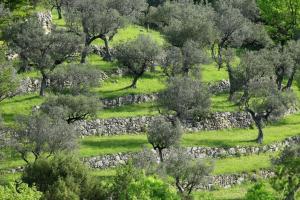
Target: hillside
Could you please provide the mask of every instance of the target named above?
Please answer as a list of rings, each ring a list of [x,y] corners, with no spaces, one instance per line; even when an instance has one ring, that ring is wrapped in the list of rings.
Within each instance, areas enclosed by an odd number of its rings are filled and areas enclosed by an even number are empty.
[[[220,38],[227,27],[211,27],[207,24],[213,14],[217,15],[222,9],[190,3],[166,3],[149,14],[144,25],[119,11],[114,20],[106,22],[107,16],[103,14],[94,16],[93,10],[111,4],[98,0],[104,4],[88,7],[88,16],[96,21],[89,34],[79,29],[87,37],[71,35],[71,24],[79,22],[67,20],[86,14],[65,6],[62,19],[58,19],[57,9],[49,10],[49,5],[42,3],[32,8],[34,15],[42,16],[42,28],[38,28],[30,18],[8,28],[10,35],[3,34],[3,58],[11,51],[19,55],[10,61],[1,58],[1,69],[14,68],[13,77],[19,84],[5,97],[6,89],[12,86],[3,70],[0,74],[0,111],[1,119],[0,195],[4,195],[6,186],[27,178],[29,186],[34,186],[32,190],[47,199],[55,198],[68,199],[105,199],[106,193],[117,194],[111,199],[147,199],[149,188],[155,188],[161,199],[245,199],[257,183],[263,183],[265,192],[277,199],[283,199],[284,192],[276,189],[273,183],[276,169],[274,159],[280,157],[286,148],[299,147],[300,137],[300,114],[298,108],[300,89],[297,83],[300,52],[299,40],[279,48],[275,45],[255,50],[266,41],[262,33],[269,34],[268,41],[275,40],[265,28],[253,33],[257,23],[247,18],[241,20],[244,10],[229,4],[222,16],[235,17],[227,13],[238,13],[237,21],[228,19],[230,23],[246,23],[249,29],[248,35],[261,33],[261,38],[252,38],[255,42],[227,40],[228,44],[223,47],[216,41],[209,44],[212,30],[219,31],[215,34]],[[58,173],[73,166],[60,164],[74,156],[80,161],[70,179],[58,178],[64,183],[56,182],[44,191],[34,182],[29,184],[35,177],[50,177],[52,167]],[[175,172],[181,173],[182,185],[194,178],[196,183],[189,193],[180,191]],[[88,35],[111,26],[115,29],[87,42]],[[293,168],[295,183],[299,183],[299,154]],[[163,14],[168,15],[167,8],[173,12],[169,17],[179,24],[174,24],[165,19],[156,19]],[[211,53],[220,49],[218,56],[223,58],[222,63]],[[241,39],[239,32],[244,31],[244,25],[232,37]],[[278,76],[280,67],[288,71],[283,76]],[[295,192],[293,199],[300,199],[299,187]],[[162,147],[153,145],[160,140],[166,140]],[[160,28],[160,20],[166,20],[167,27]],[[28,65],[25,70],[15,70],[24,63]],[[89,177],[80,184],[75,182],[84,176]],[[122,189],[128,195],[132,193],[133,197],[122,197]],[[123,26],[115,28],[114,24],[118,19]],[[137,191],[145,192],[145,196],[134,196]],[[285,88],[291,79],[295,79],[289,89]],[[130,87],[134,78],[138,78],[135,87]],[[101,191],[88,197],[90,190]],[[172,161],[172,155],[178,158],[176,166]],[[45,167],[52,162],[58,162],[58,170],[56,165]],[[85,184],[95,187],[85,190]],[[80,171],[83,163],[88,169]],[[43,34],[46,25],[49,33]],[[36,174],[41,169],[50,170]],[[260,198],[259,190],[254,200]],[[84,52],[87,58],[82,63]],[[222,17],[223,26],[227,22]],[[45,90],[41,91],[45,80]],[[204,27],[208,29],[199,34]],[[132,9],[138,9],[137,3]],[[97,27],[100,21],[103,27]],[[190,13],[189,18],[183,13]],[[61,154],[68,158],[60,158]],[[280,88],[278,82],[281,77]],[[176,151],[186,152],[181,154]]]

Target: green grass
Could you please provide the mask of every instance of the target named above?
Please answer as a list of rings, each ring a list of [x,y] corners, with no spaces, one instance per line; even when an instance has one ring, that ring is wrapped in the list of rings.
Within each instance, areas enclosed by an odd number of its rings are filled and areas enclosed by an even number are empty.
[[[153,73],[147,72],[143,77],[138,80],[137,84],[137,88],[127,88],[131,83],[133,79],[130,77],[114,78],[110,78],[110,79],[105,81],[101,87],[96,88],[92,89],[92,92],[96,93],[98,95],[103,98],[111,98],[133,94],[146,94],[158,92],[164,89],[165,87],[164,82],[165,78],[162,74],[158,73]]]
[[[237,157],[218,159],[214,159],[214,169],[213,174],[215,175],[226,174],[230,174],[256,172],[262,169],[267,169],[271,168],[271,158],[276,157],[277,153],[267,153],[265,154]],[[110,177],[114,176],[116,172],[115,169],[111,168],[112,169],[99,170],[95,170],[93,171],[93,175],[101,177]]]
[[[21,115],[29,115],[31,112],[33,107],[42,104],[45,98],[37,96],[39,94],[28,94],[21,96],[17,96],[11,99],[6,100],[0,103],[0,114],[1,112],[5,122],[9,124],[13,123],[16,116]],[[114,117],[122,118],[142,116],[149,116],[158,115],[157,106],[155,102],[146,102],[148,103],[126,105],[114,108],[100,110],[96,117],[99,118],[116,118]],[[231,111],[233,112],[239,109],[231,103],[227,101],[227,95],[223,95],[214,96],[212,99],[212,112],[218,112]],[[121,95],[126,95],[134,93],[143,92],[143,87],[141,90],[132,92],[134,89],[127,89],[123,91],[116,91],[117,94],[109,93],[106,97]]]
[[[117,34],[115,35],[113,39],[110,43],[111,46],[113,47],[121,43],[123,43],[132,40],[136,38],[141,34],[149,36],[157,42],[161,46],[165,44],[165,42],[164,38],[159,32],[152,30],[148,30],[140,26],[134,25],[129,25],[129,26],[119,29]],[[102,40],[98,39],[91,44],[99,45],[103,46],[104,44],[104,42]]]
[[[105,109],[98,112],[97,118],[124,118],[136,116],[150,116],[157,115],[159,114],[155,104],[150,102],[151,103],[135,104],[131,105],[127,105],[119,107],[109,109]]]
[[[58,18],[58,14],[56,9],[53,9],[51,13],[52,15],[52,20],[53,24],[54,24],[59,27],[63,28],[66,27],[66,23],[64,19],[64,15],[62,19],[60,19]]]
[[[146,103],[136,104],[120,106],[120,107],[105,109],[98,112],[97,118],[123,118],[141,116],[150,116],[159,115],[156,102],[148,102]],[[212,105],[211,112],[235,112],[239,110],[237,106],[227,100],[228,96],[227,94],[219,94],[221,95],[213,96],[212,99]]]
[[[97,156],[98,155],[113,154],[123,152],[136,152],[141,150],[143,146],[147,146],[150,147],[150,146],[147,142],[146,136],[144,135],[120,135],[122,136],[104,137],[100,137],[94,136],[90,137],[86,137],[80,141],[80,155],[83,157]]]
[[[262,169],[269,169],[271,166],[271,159],[277,155],[276,153],[266,153],[266,154],[243,156],[238,158],[236,157],[220,159],[215,159],[214,162],[214,169],[212,174],[214,175],[227,174],[234,174],[243,173],[256,172]],[[103,177],[108,176],[114,176],[116,171],[116,170],[112,168],[110,169],[100,170],[96,170],[92,173],[96,176],[101,176]]]
[[[228,101],[228,94],[220,94],[212,96],[211,100],[212,102],[211,108],[211,112],[235,112],[239,111],[239,107],[235,105],[235,103]]]
[[[201,76],[203,81],[206,82],[211,82],[223,80],[228,80],[228,73],[223,67],[219,72],[215,63],[211,63],[211,64],[202,65],[201,68]]]
[[[21,173],[6,173],[4,174],[0,174],[0,185],[3,185],[1,184],[5,185],[5,184],[14,182],[19,179],[21,178]]]
[[[256,142],[252,141],[257,137],[257,129],[233,129],[231,130],[206,131],[190,134],[185,134],[182,139],[181,144],[182,146],[191,147],[195,146],[218,147],[250,146],[259,146]],[[141,150],[144,145],[149,146],[146,135],[123,135],[121,136],[108,136],[102,137],[94,136],[86,137],[81,140],[81,145],[80,154],[85,157],[107,154],[112,154],[122,152],[133,152]],[[300,135],[300,114],[296,114],[288,117],[279,122],[264,129],[265,135],[263,144],[270,144],[281,141],[290,136]]]
[[[18,74],[19,77],[24,79],[25,78],[29,77],[30,78],[34,78],[41,79],[41,75],[39,71],[30,71],[26,72]]]
[[[92,54],[87,57],[87,63],[93,67],[96,67],[94,68],[107,72],[111,72],[109,71],[116,70],[118,68],[117,64],[114,62],[108,62],[103,60],[103,58],[98,55],[94,54]]]
[[[43,102],[43,98],[36,94],[27,94],[29,95],[17,96],[11,99],[4,100],[4,101],[0,103],[0,112],[5,122],[10,125],[14,122],[15,117],[19,115],[28,115],[31,113],[33,106],[38,105],[39,105]]]
[[[215,162],[215,168],[213,172],[213,174],[219,175],[220,174],[224,174],[239,173],[255,171],[262,169],[269,169],[271,166],[271,159],[277,155],[276,153],[265,153],[267,154],[254,155],[238,157],[227,158],[221,159],[216,159]]]
[[[240,200],[244,199],[246,194],[248,190],[249,189],[254,186],[255,183],[251,183],[247,182],[249,183],[244,183],[240,185],[236,185],[230,188],[224,189],[226,188],[222,188],[211,191],[198,191],[193,193],[195,200],[201,200],[201,194],[205,194],[210,195],[216,200]],[[276,195],[276,192],[271,186],[266,179],[264,182],[268,191]]]

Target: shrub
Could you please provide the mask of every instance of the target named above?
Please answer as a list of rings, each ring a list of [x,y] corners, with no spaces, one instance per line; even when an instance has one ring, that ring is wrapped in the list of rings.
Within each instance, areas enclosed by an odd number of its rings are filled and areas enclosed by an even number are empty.
[[[45,194],[43,198],[51,200],[53,199],[58,200],[66,200],[87,199],[85,200],[103,199],[104,193],[99,186],[101,186],[100,184],[98,185],[92,181],[87,168],[78,158],[73,155],[64,156],[60,154],[51,159],[40,159],[34,163],[30,164],[26,167],[22,176],[22,180],[30,185],[30,186],[35,185],[41,191]]]
[[[129,199],[136,200],[140,199],[147,200],[178,200],[180,199],[176,192],[175,188],[171,187],[168,183],[166,183],[162,180],[153,176],[146,176],[144,172],[133,167],[132,163],[130,163],[118,169],[117,174],[114,180],[113,187],[113,198],[122,200]]]
[[[90,87],[98,86],[100,84],[101,80],[101,72],[98,70],[91,68],[93,67],[82,65],[67,65],[62,67],[58,68],[55,69],[50,76],[51,87],[50,85],[50,87],[53,92],[58,93],[68,93],[73,94],[88,93]]]
[[[21,184],[17,186],[16,185],[11,183],[7,186],[0,186],[0,194],[1,200],[38,200],[42,197],[42,193],[38,191],[37,191],[35,187],[30,188],[27,184]]]
[[[269,191],[267,189],[265,184],[261,182],[258,183],[253,186],[253,187],[248,190],[246,195],[245,200],[276,200],[275,196]]]

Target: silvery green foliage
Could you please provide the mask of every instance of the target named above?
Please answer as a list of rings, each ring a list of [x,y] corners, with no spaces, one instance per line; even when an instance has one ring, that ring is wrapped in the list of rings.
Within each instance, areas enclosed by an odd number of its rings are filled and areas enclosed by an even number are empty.
[[[158,163],[159,163],[157,158],[156,153],[149,149],[144,147],[142,151],[137,154],[134,154],[132,158],[132,162],[135,167],[145,171],[148,174],[152,174],[156,172],[157,171]]]
[[[160,46],[158,45],[156,41],[149,36],[144,35],[140,35],[134,40],[119,44],[115,49],[116,51],[115,55],[121,68],[125,68],[129,73],[129,74],[133,76],[133,82],[129,87],[135,88],[138,80],[144,73],[149,67],[153,66],[156,61],[158,60],[162,50]]]
[[[161,167],[162,173],[166,172],[165,173],[170,176],[174,178],[176,186],[179,192],[184,195],[189,196],[195,188],[195,186],[207,183],[208,179],[208,175],[212,172],[213,164],[210,162],[199,159],[194,158],[183,149],[172,149],[169,154],[166,158]]]
[[[85,48],[82,52],[81,59],[81,63],[85,63],[87,54],[88,54],[88,49],[90,45],[94,40],[99,39],[105,41],[107,58],[111,60],[111,56],[108,41],[113,38],[119,28],[123,26],[123,19],[119,11],[110,5],[111,1],[105,0],[100,1],[96,0],[76,0],[71,4],[65,8],[65,17],[67,26],[71,31],[85,36]]]
[[[170,79],[167,85],[167,89],[159,95],[159,102],[161,106],[163,106],[168,114],[174,114],[182,120],[197,120],[202,117],[209,113],[211,104],[210,93],[206,85],[202,83],[197,80],[187,77],[175,77]]]
[[[102,39],[105,43],[106,56],[104,57],[108,60],[112,60],[111,55],[109,47],[109,42],[114,36],[117,32],[117,30],[123,26],[127,22],[131,22],[135,21],[142,15],[142,11],[147,8],[145,0],[100,0],[102,1],[94,0],[75,0],[73,3],[66,7],[66,22],[69,29],[79,34],[83,33],[85,36],[85,48],[82,54],[81,63],[85,63],[86,58],[90,44],[97,39]]]
[[[215,33],[216,33],[214,25],[215,12],[213,10],[210,6],[205,6],[201,4],[196,5],[192,3],[180,2],[168,2],[154,10],[150,15],[151,21],[156,24],[165,35],[167,40],[174,46],[178,47],[182,47],[187,41],[192,40],[200,44],[202,47],[212,43],[215,37]]]
[[[231,1],[219,1],[216,6],[217,15],[215,19],[216,20],[216,24],[218,31],[218,38],[214,43],[212,47],[212,56],[215,61],[218,65],[219,68],[223,67],[224,60],[223,57],[223,52],[225,48],[232,47],[237,47],[241,46],[243,41],[245,38],[244,29],[245,31],[248,21],[242,14],[239,9],[235,8],[231,3]]]
[[[268,51],[262,51],[256,52],[247,52],[242,58],[241,63],[239,67],[241,72],[240,74],[243,78],[243,82],[241,82],[241,86],[243,89],[243,95],[240,102],[241,104],[241,108],[250,113],[255,124],[259,131],[259,134],[257,140],[258,143],[262,143],[263,139],[263,127],[265,123],[271,120],[277,120],[281,118],[286,112],[290,108],[294,106],[296,101],[295,95],[289,90],[285,91],[278,90],[278,86],[276,83],[276,79],[274,65],[270,60]]]
[[[6,15],[10,14],[9,13],[9,12],[4,6],[4,4],[0,4],[0,19],[3,19],[1,18],[6,17]]]
[[[295,41],[291,40],[292,41],[289,41],[285,47],[285,50],[286,54],[290,55],[293,60],[294,64],[292,71],[290,75],[287,83],[286,88],[289,89],[291,88],[295,77],[299,72],[300,66],[300,40]]]
[[[17,77],[15,69],[7,62],[3,63],[5,64],[0,64],[0,102],[8,98],[15,96],[16,94],[17,87],[20,85],[19,81]]]
[[[169,47],[166,51],[164,61],[163,59],[163,64],[164,68],[163,69],[165,74],[170,77],[181,74],[188,75],[190,71],[194,71],[195,72],[196,70],[200,71],[199,69],[201,64],[209,62],[208,61],[208,57],[206,54],[205,50],[201,49],[197,43],[193,41],[186,41],[182,48],[180,48],[173,46]]]
[[[160,158],[161,163],[163,160],[162,150],[174,146],[178,145],[180,139],[183,131],[182,131],[180,123],[178,120],[173,123],[163,118],[157,118],[151,123],[147,133],[148,142],[153,146],[154,150],[158,150],[158,151]]]
[[[109,4],[111,8],[118,10],[119,13],[125,18],[131,22],[137,22],[144,14],[144,10],[145,12],[148,6],[148,5],[146,0],[109,0]]]
[[[240,10],[243,15],[243,16],[252,21],[257,21],[260,17],[260,11],[258,6],[255,0],[232,0],[228,0],[229,3],[231,1],[231,4],[236,8]]]
[[[65,121],[58,119],[53,119],[46,115],[42,114],[35,113],[30,116],[25,118],[23,117],[18,119],[18,127],[15,132],[11,137],[11,146],[21,155],[22,159],[28,163],[30,162],[29,158],[32,154],[36,160],[44,156],[50,156],[58,152],[66,150],[69,151],[74,150],[77,144],[77,134],[73,126],[67,124]]]
[[[30,18],[24,21],[19,21],[15,23],[10,27],[6,30],[4,36],[10,48],[19,55],[21,61],[20,66],[21,69],[25,69],[29,66],[39,71],[42,75],[42,82],[40,90],[40,95],[44,96],[44,91],[47,85],[46,82],[49,75],[51,71],[61,64],[66,61],[74,58],[81,49],[80,37],[73,34],[62,29],[55,28],[54,26],[51,31],[52,32],[46,33],[39,21],[35,18]]]
[[[69,64],[71,65],[66,65],[53,70],[49,77],[51,84],[50,83],[50,88],[53,92],[58,93],[67,93],[75,95],[81,94],[85,94],[89,93],[89,88],[99,86],[101,83],[101,71],[95,69],[90,66],[83,65]]]
[[[87,96],[79,95],[75,96],[69,95],[58,95],[60,96],[50,97],[41,105],[41,111],[52,117],[54,119],[59,119],[64,120],[69,124],[76,122],[74,121],[84,120],[91,117],[95,117],[97,113],[101,108],[101,104],[99,99],[95,97],[91,96]]]

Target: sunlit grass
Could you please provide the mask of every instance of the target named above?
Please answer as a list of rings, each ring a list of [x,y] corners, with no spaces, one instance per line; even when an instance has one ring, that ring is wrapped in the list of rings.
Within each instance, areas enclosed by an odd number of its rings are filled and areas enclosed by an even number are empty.
[[[149,72],[145,74],[140,78],[137,83],[137,88],[129,88],[127,87],[131,85],[133,79],[132,77],[112,78],[108,80],[105,81],[101,87],[92,89],[92,92],[96,93],[98,95],[103,98],[112,98],[120,96],[123,96],[131,94],[146,94],[158,92],[164,89],[166,87],[165,86],[164,82],[165,78],[162,74],[158,73],[151,73]]]
[[[121,106],[119,107],[107,109],[100,110],[97,116],[99,118],[123,118],[132,117],[145,116],[149,116],[158,115],[159,113],[156,104],[151,102],[149,103],[137,104]]]
[[[123,28],[119,29],[117,34],[115,35],[113,39],[110,43],[111,46],[113,47],[121,43],[126,42],[130,40],[132,40],[136,38],[140,35],[146,35],[152,37],[159,45],[163,45],[165,42],[164,37],[158,32],[153,30],[149,30],[149,31],[143,27],[135,25],[130,25]],[[103,40],[99,39],[96,39],[92,44],[103,46],[104,44]]]
[[[204,192],[207,195],[211,195],[211,197],[215,200],[240,200],[244,199],[247,192],[250,188],[254,186],[255,183],[251,182],[252,183],[247,182],[240,185],[236,185],[232,187],[228,188],[222,188],[216,189],[212,191],[197,191],[193,193],[194,199],[197,200],[202,200],[201,194],[202,196]],[[263,181],[266,186],[267,191],[274,194],[275,195],[277,195],[276,191],[274,190],[268,181],[269,180],[265,180]]]
[[[184,134],[181,143],[182,146],[191,147],[205,146],[206,147],[221,147],[250,146],[261,146],[254,141],[257,135],[257,129],[233,129],[231,130],[205,131],[197,132],[199,133]],[[85,137],[81,142],[80,151],[82,156],[93,156],[107,154],[112,154],[122,152],[133,152],[141,150],[145,146],[149,146],[146,135],[139,135],[106,136],[102,137],[96,136]],[[296,114],[288,117],[279,122],[269,126],[264,129],[264,140],[263,145],[270,144],[283,140],[288,137],[300,135],[300,114]]]
[[[21,115],[29,115],[32,111],[33,106],[40,105],[44,100],[44,98],[35,93],[31,94],[30,94],[19,96],[17,96],[11,99],[4,100],[3,102],[0,102],[0,112],[5,122],[9,124],[10,126],[14,121],[16,116]]]

